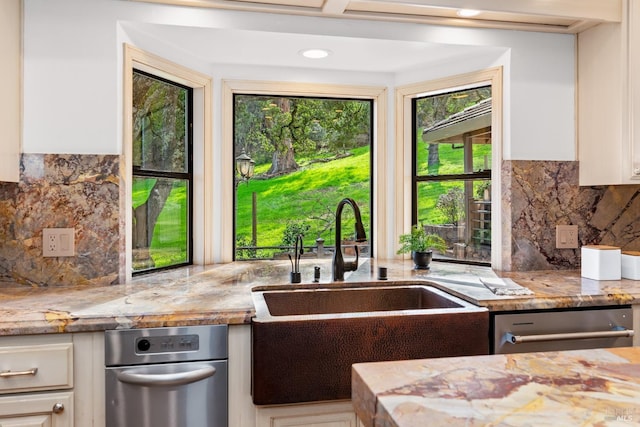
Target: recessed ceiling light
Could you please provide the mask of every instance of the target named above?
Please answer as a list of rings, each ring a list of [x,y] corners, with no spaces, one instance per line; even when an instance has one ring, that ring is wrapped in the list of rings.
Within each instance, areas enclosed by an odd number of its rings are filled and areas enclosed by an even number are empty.
[[[476,16],[481,13],[479,12],[481,11],[469,9],[461,9],[456,12],[458,16],[467,18]]]
[[[313,49],[308,49],[300,51],[301,52],[298,53],[307,58],[314,59],[320,59],[325,58],[330,55],[331,51],[324,49],[319,49],[315,48]]]

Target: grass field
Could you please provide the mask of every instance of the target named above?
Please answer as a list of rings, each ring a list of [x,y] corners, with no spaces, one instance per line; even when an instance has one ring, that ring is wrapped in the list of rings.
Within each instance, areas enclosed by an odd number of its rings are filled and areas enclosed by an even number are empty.
[[[305,244],[310,245],[319,237],[325,239],[325,245],[333,245],[335,239],[333,226],[335,209],[339,201],[345,197],[352,197],[359,207],[369,235],[370,211],[370,153],[368,147],[353,150],[351,156],[325,163],[312,163],[291,174],[266,180],[253,179],[246,183],[240,183],[237,190],[236,235],[250,241],[251,229],[252,192],[257,194],[257,246],[280,246],[288,222],[299,222],[309,226],[309,231],[305,237]],[[348,222],[343,226],[343,231],[352,229]],[[348,221],[348,209],[345,209],[344,219]]]

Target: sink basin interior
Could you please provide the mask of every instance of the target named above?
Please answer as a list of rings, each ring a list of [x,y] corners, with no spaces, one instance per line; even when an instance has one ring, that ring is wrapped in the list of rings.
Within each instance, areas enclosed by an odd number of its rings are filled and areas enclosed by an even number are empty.
[[[453,308],[459,308],[463,306],[456,302],[446,294],[435,289],[425,286],[399,286],[395,287],[338,288],[309,290],[268,291],[262,294],[270,315],[277,316],[352,313],[387,311]]]

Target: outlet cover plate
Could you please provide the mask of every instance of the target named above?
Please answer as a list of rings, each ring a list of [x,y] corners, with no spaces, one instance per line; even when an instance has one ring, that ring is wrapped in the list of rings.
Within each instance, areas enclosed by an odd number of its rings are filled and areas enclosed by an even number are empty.
[[[44,228],[42,237],[43,245],[43,257],[70,257],[75,255],[75,228]]]
[[[556,249],[578,249],[578,225],[556,225]]]

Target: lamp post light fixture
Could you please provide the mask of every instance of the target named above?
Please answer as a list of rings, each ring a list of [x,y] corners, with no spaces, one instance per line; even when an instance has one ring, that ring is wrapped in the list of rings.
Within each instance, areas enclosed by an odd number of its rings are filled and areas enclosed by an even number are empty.
[[[242,181],[247,183],[254,173],[255,161],[249,157],[243,148],[242,153],[235,158],[237,172],[240,176]],[[257,196],[255,190],[252,194],[252,238],[251,243],[254,248],[257,244]],[[236,181],[236,191],[238,185],[239,181]]]
[[[252,177],[254,173],[255,161],[249,157],[246,153],[244,149],[243,149],[242,153],[235,158],[236,164],[236,169],[243,181],[248,181]]]

